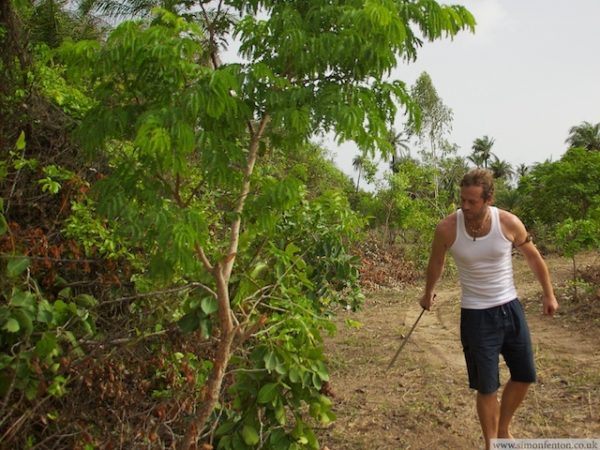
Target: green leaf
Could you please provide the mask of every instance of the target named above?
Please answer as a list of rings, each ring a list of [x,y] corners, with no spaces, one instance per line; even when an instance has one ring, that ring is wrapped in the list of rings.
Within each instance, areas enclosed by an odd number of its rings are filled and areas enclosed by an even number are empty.
[[[322,424],[326,425],[336,420],[336,414],[331,411],[323,411],[320,415],[319,420],[320,420]]]
[[[360,329],[363,327],[363,323],[362,322],[351,319],[346,319],[345,322],[346,326],[350,327],[351,328]]]
[[[286,418],[285,409],[281,400],[279,400],[276,405],[274,411],[277,422],[281,425],[285,425],[286,421]]]
[[[27,381],[27,385],[25,389],[25,395],[27,399],[31,401],[37,397],[38,391],[39,381],[28,378]]]
[[[25,132],[23,131],[22,130],[16,142],[15,147],[18,150],[22,150],[26,147]]]
[[[66,392],[66,385],[67,381],[64,377],[59,375],[54,378],[51,384],[48,388],[48,393],[53,396],[57,398],[63,396]]]
[[[255,445],[259,443],[260,439],[258,433],[255,428],[249,425],[244,425],[244,426],[241,433],[244,441],[247,445]]]
[[[184,315],[177,323],[180,329],[185,333],[190,333],[196,331],[200,326],[200,319],[195,311],[193,311]]]
[[[322,387],[322,380],[318,375],[317,373],[313,373],[312,376],[312,383],[315,388],[320,390]]]
[[[15,318],[18,320],[20,326],[25,332],[29,337],[33,332],[33,323],[32,318],[26,310],[22,309],[16,309],[13,313]]]
[[[318,361],[316,371],[320,378],[324,381],[329,381],[329,374],[325,365],[322,361]]]
[[[206,339],[208,339],[211,335],[212,325],[210,320],[205,318],[203,318],[200,322],[200,328],[202,336]]]
[[[48,358],[46,357],[57,355],[59,352],[59,348],[57,340],[55,335],[46,331],[43,336],[37,343],[35,347],[35,351],[38,356],[43,359]]]
[[[76,296],[73,300],[78,305],[86,308],[90,308],[96,306],[97,302],[97,300],[92,296],[88,294],[81,294]]]
[[[265,367],[270,373],[277,365],[278,361],[277,357],[274,352],[270,351],[264,357]]]
[[[279,362],[278,362],[275,367],[275,371],[281,375],[285,375],[287,372],[287,368],[283,363]]]
[[[228,421],[226,422],[225,422],[216,429],[215,434],[218,437],[222,436],[227,435],[232,431],[236,424],[232,421]]]
[[[0,236],[4,235],[8,230],[8,225],[4,216],[1,212],[0,215]]]
[[[250,275],[251,279],[256,279],[264,270],[268,268],[267,264],[263,262],[260,262],[255,266]]]
[[[289,374],[288,376],[290,381],[295,384],[296,383],[300,382],[301,378],[301,375],[300,370],[294,367],[290,369]]]
[[[19,332],[20,328],[19,322],[15,319],[11,317],[12,318],[9,318],[5,324],[4,323],[3,329],[9,332],[14,333]]]
[[[73,347],[72,351],[78,356],[84,356],[84,352],[83,351],[80,347],[78,342],[74,334],[70,331],[65,331],[64,334],[67,340],[72,346]]]
[[[207,315],[209,315],[217,311],[218,309],[218,304],[217,300],[213,297],[206,297],[202,299],[201,306],[202,311]]]
[[[7,265],[7,276],[10,278],[15,278],[28,268],[29,264],[29,258],[22,256],[20,257],[10,258]]]
[[[258,394],[258,403],[264,404],[272,402],[276,398],[278,391],[278,387],[277,383],[268,383],[263,386],[260,390]]]
[[[44,299],[39,302],[36,320],[39,322],[49,324],[51,323],[54,317],[54,311],[52,307],[47,300]]]
[[[30,312],[34,312],[36,308],[35,307],[35,298],[33,294],[27,291],[22,291],[18,288],[14,288],[9,303],[12,307],[13,306],[25,309]]]
[[[231,443],[232,439],[231,436],[227,435],[220,438],[218,443],[217,450],[224,449],[231,449]]]
[[[290,450],[290,443],[286,432],[280,429],[275,429],[271,434],[269,441],[271,445],[274,450]]]
[[[290,243],[286,246],[285,251],[286,255],[290,256],[290,257],[300,251],[300,248],[297,246],[292,242],[293,243]]]

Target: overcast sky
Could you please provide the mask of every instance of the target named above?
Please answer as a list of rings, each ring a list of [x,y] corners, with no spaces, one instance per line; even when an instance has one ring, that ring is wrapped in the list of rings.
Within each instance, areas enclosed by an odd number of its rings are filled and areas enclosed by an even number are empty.
[[[600,0],[459,0],[451,2],[464,5],[473,13],[478,23],[475,34],[464,32],[453,39],[424,44],[415,63],[396,69],[391,78],[403,80],[410,86],[424,70],[429,73],[440,98],[454,113],[453,129],[448,140],[459,145],[459,155],[469,155],[473,139],[486,135],[496,140],[492,151],[500,158],[515,164],[541,162],[549,158],[556,160],[566,151],[565,141],[570,127],[585,121],[600,123]],[[339,147],[327,141],[323,143],[336,154],[335,160],[339,167],[350,175],[354,174],[351,163],[356,151],[354,145],[344,144]],[[400,130],[402,121],[400,116],[397,125]]]

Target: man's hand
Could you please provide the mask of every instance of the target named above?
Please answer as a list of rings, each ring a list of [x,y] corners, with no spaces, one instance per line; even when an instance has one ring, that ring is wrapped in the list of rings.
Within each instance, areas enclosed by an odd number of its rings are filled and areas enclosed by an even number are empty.
[[[419,303],[422,308],[428,311],[430,310],[434,300],[436,296],[436,294],[424,294]]]
[[[543,313],[546,315],[553,316],[556,311],[558,310],[559,306],[554,294],[550,294],[552,295],[543,295],[542,297],[543,309]]]

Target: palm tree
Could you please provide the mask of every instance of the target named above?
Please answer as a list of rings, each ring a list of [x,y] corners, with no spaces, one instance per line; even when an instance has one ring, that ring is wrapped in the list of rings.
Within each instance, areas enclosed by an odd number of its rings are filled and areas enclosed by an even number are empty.
[[[173,12],[181,9],[182,2],[167,0],[126,0],[122,1],[118,0],[78,0],[79,11],[84,14],[88,14],[92,12],[105,16],[113,18],[127,18],[136,17],[140,18],[147,17],[151,14],[151,10],[155,7],[160,7]]]
[[[472,146],[472,155],[468,158],[472,161],[479,167],[483,166],[484,168],[488,168],[488,163],[492,156],[495,156],[491,150],[494,144],[494,139],[489,137],[486,135],[481,138],[475,139]],[[477,164],[478,161],[481,165]]]
[[[494,161],[490,165],[490,169],[492,170],[494,178],[503,178],[507,180],[511,178],[514,173],[513,169],[510,163],[504,160],[500,160],[497,156],[494,155]]]
[[[154,8],[158,7],[182,16],[185,20],[199,24],[204,30],[206,35],[204,45],[208,50],[204,60],[198,62],[215,69],[221,66],[220,51],[226,48],[228,43],[227,35],[231,27],[238,19],[220,5],[216,8],[207,1],[202,1],[197,3],[178,0],[77,0],[79,13],[83,15],[99,14],[100,16],[115,19],[140,18],[149,18],[153,13]]]
[[[484,162],[483,157],[479,154],[472,153],[471,155],[467,156],[467,158],[466,159],[472,162],[475,166],[479,168],[483,166]]]
[[[600,151],[600,123],[593,124],[589,122],[585,121],[579,125],[571,127],[569,131],[569,136],[565,142],[569,144],[570,148],[578,147],[583,148],[589,151]]]
[[[513,188],[508,187],[499,191],[496,197],[496,205],[510,211],[514,211],[518,205],[520,201],[521,197],[518,190]]]
[[[404,131],[398,132],[393,128],[389,132],[388,140],[393,149],[390,161],[390,168],[392,172],[397,173],[398,171],[397,165],[402,161],[410,157],[409,139],[406,135]]]
[[[529,172],[530,168],[530,167],[523,163],[522,163],[517,166],[515,171],[519,178],[524,177]]]
[[[90,14],[78,13],[69,9],[69,2],[66,0],[43,0],[32,3],[33,9],[30,17],[28,23],[31,41],[36,43],[41,42],[46,44],[50,47],[55,48],[59,46],[64,40],[70,38],[76,41],[87,39],[98,39],[102,37],[108,27],[102,20]]]
[[[365,163],[365,159],[367,159],[362,155],[358,155],[353,158],[352,164],[354,169],[358,171],[358,175],[356,185],[356,192],[358,192],[359,188],[359,184],[363,167]]]

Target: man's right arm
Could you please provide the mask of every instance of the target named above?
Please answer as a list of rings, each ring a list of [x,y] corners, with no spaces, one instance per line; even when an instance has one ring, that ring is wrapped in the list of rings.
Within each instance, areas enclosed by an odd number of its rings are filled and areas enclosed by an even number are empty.
[[[426,283],[424,295],[421,299],[420,304],[425,310],[430,310],[435,295],[434,290],[436,284],[442,274],[444,266],[446,253],[451,244],[449,239],[451,224],[449,218],[445,218],[436,228],[426,274]]]

